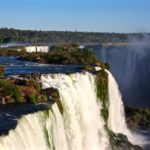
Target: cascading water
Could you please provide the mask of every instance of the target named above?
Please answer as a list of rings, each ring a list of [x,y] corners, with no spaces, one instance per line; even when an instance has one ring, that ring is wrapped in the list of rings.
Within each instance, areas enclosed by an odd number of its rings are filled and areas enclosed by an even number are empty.
[[[104,127],[105,123],[101,114],[100,110],[102,106],[97,99],[96,93],[95,76],[87,72],[82,73],[76,73],[68,75],[62,74],[52,74],[42,75],[41,79],[44,89],[51,87],[56,88],[59,92],[60,98],[63,108],[63,115],[56,103],[48,110],[41,111],[31,114],[23,116],[18,122],[16,129],[10,131],[8,135],[0,137],[0,150],[111,150],[111,147],[109,143],[109,137]],[[111,73],[107,71],[109,76],[109,112],[108,125],[109,129],[116,133],[122,133],[128,136],[129,140],[134,144],[138,144],[142,145],[145,139],[130,132],[126,125],[123,104],[117,83]]]
[[[132,144],[142,145],[146,143],[146,139],[143,139],[145,138],[141,136],[136,133],[132,133],[128,128],[126,124],[125,118],[124,107],[120,92],[119,93],[119,89],[117,83],[112,75],[108,70],[107,72],[109,76],[109,80],[108,78],[109,84],[109,111],[108,126],[113,132],[117,133],[121,133],[127,136],[130,142],[134,143]]]
[[[0,150],[49,150],[54,149],[54,147],[57,149],[67,150],[66,138],[65,137],[62,117],[56,104],[54,104],[52,108],[52,110],[46,111],[41,111],[37,113],[31,114],[24,116],[19,120],[18,125],[16,129],[10,131],[8,136],[4,136],[0,137]],[[57,146],[56,143],[56,141],[57,142]],[[57,137],[57,141],[56,140]]]
[[[64,125],[66,137],[68,141],[68,149],[71,150],[100,150],[98,149],[105,150],[107,146],[108,147],[109,144],[107,135],[104,128],[104,123],[103,119],[100,114],[100,109],[98,105],[96,96],[94,78],[90,73],[77,73],[69,76],[67,75],[61,74],[42,76],[43,88],[53,87],[59,90],[59,92],[64,109],[65,113],[64,114]]]
[[[25,50],[30,53],[35,52],[42,52],[47,53],[49,51],[49,47],[47,46],[29,46],[25,47]]]
[[[61,74],[56,74],[42,75],[41,79],[43,84],[43,88],[47,88],[52,87],[58,89],[60,95],[60,99],[63,106],[64,111],[62,115],[56,104],[53,104],[51,109],[47,110],[24,116],[20,119],[17,126],[15,130],[11,130],[7,136],[0,137],[0,150],[104,150],[109,149],[109,138],[104,128],[104,124],[103,118],[100,111],[101,104],[98,104],[95,87],[95,79],[93,75],[87,72],[85,73],[77,73],[69,75]]]

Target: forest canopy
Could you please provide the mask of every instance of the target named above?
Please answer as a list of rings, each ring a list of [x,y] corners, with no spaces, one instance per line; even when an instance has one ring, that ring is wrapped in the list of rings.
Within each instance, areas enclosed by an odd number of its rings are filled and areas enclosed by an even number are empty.
[[[135,38],[137,39],[141,39],[146,35],[142,33],[132,33],[128,34],[116,33],[90,32],[81,32],[73,31],[75,32],[67,31],[45,31],[27,30],[12,29],[5,28],[1,28],[0,31],[0,44],[13,42],[26,43],[41,43],[45,44],[52,43],[69,43],[67,42],[76,43],[98,43],[117,42],[128,42],[129,37]],[[148,33],[147,32],[146,36],[150,37],[150,34]]]

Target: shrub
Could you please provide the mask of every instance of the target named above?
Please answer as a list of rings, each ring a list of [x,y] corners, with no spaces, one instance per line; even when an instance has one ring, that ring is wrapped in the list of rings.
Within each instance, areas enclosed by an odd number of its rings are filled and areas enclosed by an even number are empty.
[[[4,78],[4,67],[2,66],[0,66],[0,78]]]
[[[109,117],[108,104],[108,76],[107,72],[103,69],[101,69],[96,75],[95,84],[96,82],[97,90],[97,96],[102,102],[103,107],[101,111],[104,119],[107,125],[108,115]]]
[[[10,83],[9,81],[2,79],[0,80],[0,84],[1,98],[2,98],[6,100],[6,103],[15,102],[23,102],[23,95],[22,95],[18,86]]]

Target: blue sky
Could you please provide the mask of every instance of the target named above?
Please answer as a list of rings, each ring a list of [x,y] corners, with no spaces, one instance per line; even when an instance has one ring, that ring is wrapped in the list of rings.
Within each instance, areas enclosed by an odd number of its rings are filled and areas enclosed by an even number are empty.
[[[22,29],[50,30],[56,30],[61,31],[59,30],[68,31],[83,31],[114,32],[150,32],[150,0],[0,0],[0,27],[4,27]]]

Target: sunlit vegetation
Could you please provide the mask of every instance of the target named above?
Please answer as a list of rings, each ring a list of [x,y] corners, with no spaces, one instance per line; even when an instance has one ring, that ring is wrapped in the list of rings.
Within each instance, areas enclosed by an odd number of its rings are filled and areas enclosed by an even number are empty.
[[[57,64],[96,64],[101,62],[96,58],[95,54],[87,49],[81,49],[75,44],[64,44],[62,45],[50,47],[50,51],[47,53],[38,52],[36,53],[29,53],[25,51],[23,47],[21,51],[17,51],[18,48],[17,47],[11,48],[1,48],[0,51],[0,56],[16,56],[18,59],[23,60],[31,61],[35,62],[44,63],[52,64],[50,63]]]
[[[108,42],[112,42],[115,38],[118,42],[121,41],[127,41],[128,36],[127,34],[113,33],[105,33],[87,32],[71,32],[65,31],[67,32],[59,31],[39,31],[23,30],[9,29],[5,28],[1,28],[0,31],[0,43],[18,42],[21,43],[66,43],[70,42],[79,43],[95,43]]]
[[[0,43],[8,43],[12,42],[27,43],[32,43],[36,44],[39,43],[43,44],[48,43],[73,43],[99,43],[118,42],[128,42],[128,37],[139,39],[139,40],[143,38],[144,36],[144,34],[140,33],[124,34],[118,33],[106,33],[88,32],[76,32],[78,31],[73,32],[65,31],[66,32],[60,31],[43,31],[21,30],[13,29],[1,28],[0,31]],[[150,36],[150,34],[147,34],[147,36]]]
[[[97,96],[102,102],[103,107],[102,108],[102,112],[101,110],[104,119],[107,125],[108,115],[109,115],[108,106],[109,101],[108,96],[108,76],[107,72],[103,69],[102,69],[96,73],[96,77],[95,81],[97,89]]]
[[[30,53],[21,54],[20,57],[21,60],[35,61],[36,62],[46,63],[51,64],[49,63],[58,64],[95,64],[99,61],[94,54],[87,49],[80,49],[77,47],[73,47],[72,45],[69,47],[65,45],[65,46],[52,47],[54,48],[49,51],[49,52],[45,54],[46,53],[34,53],[28,54]]]
[[[0,102],[1,104],[18,103],[37,103],[46,102],[50,100],[52,100],[57,103],[58,103],[59,107],[61,107],[61,105],[58,99],[59,99],[58,95],[58,91],[50,88],[51,89],[42,90],[41,85],[41,83],[33,79],[23,78],[25,79],[0,79]],[[56,93],[57,95],[57,100],[56,97]]]

